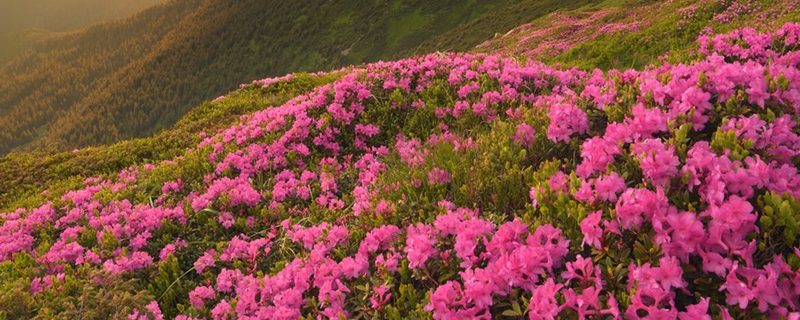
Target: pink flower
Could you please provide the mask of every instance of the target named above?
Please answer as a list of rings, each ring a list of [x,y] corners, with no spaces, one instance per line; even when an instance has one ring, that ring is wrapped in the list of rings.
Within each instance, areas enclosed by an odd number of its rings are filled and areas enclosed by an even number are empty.
[[[346,279],[354,279],[369,273],[369,264],[365,256],[358,254],[355,258],[351,257],[346,257],[339,263],[342,273]]]
[[[651,268],[654,272],[654,278],[658,279],[664,289],[669,291],[672,286],[678,289],[684,289],[688,284],[682,279],[683,270],[679,261],[674,257],[665,257],[660,258],[658,268]]]
[[[449,183],[452,177],[451,174],[444,170],[435,167],[428,173],[428,183],[432,185],[435,184],[441,184],[443,185]]]
[[[720,287],[720,291],[727,290],[728,294],[726,300],[729,305],[737,305],[742,309],[746,309],[749,303],[749,301],[755,298],[754,291],[745,283],[737,278],[736,273],[738,264],[734,262],[733,269],[728,274],[726,278],[726,282]]]
[[[577,280],[581,287],[586,288],[592,286],[602,286],[602,281],[600,277],[601,273],[600,272],[599,266],[595,266],[592,262],[591,258],[585,258],[581,255],[577,255],[576,261],[566,263],[567,270],[561,273],[561,277],[567,280]]]
[[[409,226],[407,230],[406,246],[403,251],[406,252],[409,263],[409,268],[413,269],[419,266],[424,266],[425,262],[431,257],[435,257],[438,253],[434,248],[433,245],[437,243],[437,239],[430,226],[419,223],[415,226]]]
[[[576,173],[579,177],[586,178],[593,173],[599,171],[605,171],[607,165],[615,161],[614,156],[622,154],[616,139],[596,137],[593,137],[588,139],[583,143],[581,151],[582,162],[576,170]]]
[[[563,308],[558,302],[556,296],[564,286],[563,284],[556,284],[552,278],[548,278],[544,284],[536,287],[533,292],[530,302],[530,310],[529,315],[530,319],[547,319],[554,320]]]
[[[671,235],[671,242],[663,245],[665,253],[675,256],[688,263],[688,254],[696,252],[697,248],[707,239],[702,221],[698,220],[695,213],[685,211],[678,214],[671,213],[667,215],[666,220],[670,227]]]
[[[762,108],[766,107],[765,106],[765,100],[769,99],[770,95],[767,91],[767,84],[763,76],[755,79],[752,79],[749,83],[749,88],[745,90],[748,95],[748,100],[751,104],[755,104]]]
[[[198,274],[202,274],[206,267],[210,267],[215,265],[216,260],[215,255],[217,254],[216,250],[212,249],[207,251],[199,258],[197,260],[194,264],[195,269]]]
[[[212,319],[217,320],[227,320],[229,315],[233,315],[233,309],[227,301],[223,300],[216,305],[211,311]]]
[[[205,299],[214,299],[216,296],[216,292],[211,287],[203,286],[197,287],[189,293],[190,302],[193,307],[199,310],[203,310],[205,305],[203,301]]]
[[[705,298],[701,298],[699,303],[692,305],[687,306],[685,312],[679,312],[678,316],[680,320],[710,320],[713,318],[708,314],[708,310],[710,298],[706,296]]]
[[[602,249],[601,243],[601,239],[603,232],[601,228],[599,227],[602,216],[602,209],[590,214],[585,218],[581,221],[580,226],[581,231],[584,236],[581,246],[588,244],[598,249]]]
[[[587,115],[580,109],[572,104],[557,103],[550,107],[549,117],[550,115],[550,124],[548,128],[548,138],[554,142],[560,142],[558,141],[569,142],[570,140],[570,135],[574,133],[588,133],[589,129],[589,124]]]
[[[564,193],[567,193],[569,186],[567,182],[567,176],[561,171],[559,171],[555,174],[549,177],[549,186],[551,190]]]
[[[617,194],[621,192],[627,188],[626,184],[624,179],[618,176],[617,172],[610,172],[612,173],[606,176],[601,176],[597,178],[594,185],[598,200],[614,202],[617,200]]]
[[[387,250],[393,242],[397,240],[401,231],[396,225],[385,225],[371,230],[360,244],[358,253],[363,254],[373,253],[378,250]]]
[[[373,290],[375,293],[370,300],[372,304],[372,308],[377,309],[382,307],[388,303],[392,295],[389,291],[388,295],[387,292],[390,289],[384,285],[379,285],[381,286],[374,287]]]
[[[638,155],[640,165],[645,175],[657,186],[662,186],[678,173],[678,166],[680,162],[679,158],[674,153],[674,146],[670,145],[668,148],[657,139],[648,139],[643,142],[635,144],[633,149],[633,153]]]
[[[512,137],[515,143],[516,144],[521,145],[525,147],[532,147],[534,142],[535,136],[535,129],[529,125],[525,123],[520,123],[522,124],[517,125],[516,131]]]
[[[148,319],[162,320],[164,319],[163,315],[157,302],[155,301],[150,302],[145,308],[152,316],[152,318],[145,313],[135,308],[133,313],[127,316],[129,320],[150,320]]]
[[[219,292],[224,293],[232,292],[235,286],[244,276],[240,270],[222,269],[217,277],[216,285]]]
[[[228,229],[231,227],[235,224],[235,220],[231,212],[222,212],[218,217],[218,222],[223,225],[224,229]]]
[[[161,261],[165,261],[168,257],[170,255],[174,254],[175,250],[175,245],[173,244],[168,244],[160,251],[159,256],[159,260]]]

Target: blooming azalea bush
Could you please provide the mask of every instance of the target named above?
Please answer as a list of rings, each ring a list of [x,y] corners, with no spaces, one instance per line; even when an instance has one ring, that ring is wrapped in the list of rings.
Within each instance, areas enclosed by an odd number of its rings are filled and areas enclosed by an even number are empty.
[[[686,49],[692,46],[699,35],[712,35],[716,33],[726,33],[739,28],[749,27],[764,30],[775,30],[785,23],[799,20],[798,1],[708,0],[699,1],[691,0],[649,1],[639,0],[627,0],[618,6],[611,6],[612,1],[605,1],[586,6],[586,10],[558,11],[512,30],[501,36],[486,41],[473,50],[479,52],[512,54],[549,63],[561,63],[589,70],[594,68],[609,69],[635,68],[640,69],[661,59],[665,59],[673,63],[682,62],[686,57]]]
[[[180,157],[84,180],[79,188],[47,195],[44,203],[0,214],[0,315],[11,318],[80,315],[82,303],[91,302],[97,313],[118,302],[129,319],[433,318],[438,319],[525,317],[532,319],[579,318],[788,318],[800,316],[799,200],[800,117],[800,24],[790,23],[765,34],[746,29],[698,39],[699,48],[685,64],[662,63],[639,71],[562,70],[536,62],[483,54],[438,54],[356,67],[280,105],[246,114],[236,125],[198,136],[199,143]],[[223,103],[239,94],[258,99],[280,92],[302,77],[258,81],[215,103]]]

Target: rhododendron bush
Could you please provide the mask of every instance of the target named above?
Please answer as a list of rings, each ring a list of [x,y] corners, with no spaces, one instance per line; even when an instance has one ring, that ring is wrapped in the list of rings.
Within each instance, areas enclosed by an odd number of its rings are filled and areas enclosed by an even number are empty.
[[[685,64],[660,63],[639,71],[562,70],[536,62],[482,54],[436,54],[392,62],[382,62],[351,68],[338,80],[276,106],[244,116],[238,125],[206,135],[198,146],[172,161],[132,167],[116,174],[87,179],[83,188],[52,196],[51,202],[0,214],[0,267],[4,316],[78,315],[83,301],[102,299],[125,302],[128,319],[171,319],[424,318],[445,319],[513,317],[536,319],[575,318],[790,318],[800,316],[800,223],[800,126],[800,24],[789,23],[774,32],[760,33],[747,29],[699,38],[699,48]],[[245,85],[240,92],[267,92],[296,80],[288,77]],[[120,296],[97,294],[114,283]]]

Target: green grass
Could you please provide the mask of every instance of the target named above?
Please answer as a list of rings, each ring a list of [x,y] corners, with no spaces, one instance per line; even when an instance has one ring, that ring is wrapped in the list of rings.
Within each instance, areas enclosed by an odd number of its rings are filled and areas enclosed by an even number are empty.
[[[402,38],[412,35],[413,33],[428,27],[433,17],[430,15],[423,15],[420,7],[414,11],[407,14],[399,18],[388,21],[388,42],[390,47],[397,47]]]

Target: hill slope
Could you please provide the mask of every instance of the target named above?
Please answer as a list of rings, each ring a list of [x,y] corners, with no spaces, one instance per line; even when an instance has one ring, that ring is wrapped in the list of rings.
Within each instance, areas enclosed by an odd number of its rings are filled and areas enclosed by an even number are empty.
[[[651,15],[645,23],[671,27],[692,7],[696,42],[655,43],[675,49],[639,70],[563,69],[519,56],[445,53],[354,66],[332,73],[292,75],[255,82],[193,110],[172,129],[150,138],[56,154],[14,154],[0,159],[0,195],[0,223],[0,318],[91,318],[272,319],[325,318],[451,319],[472,318],[588,318],[617,319],[792,318],[800,311],[800,22],[761,26],[758,13],[738,16],[740,26],[758,26],[696,36],[709,25],[703,15],[715,15],[744,4],[776,5],[769,1],[726,2],[728,7],[709,2],[675,1],[665,4],[672,14]],[[600,22],[594,28],[578,29],[576,42],[553,57],[551,41],[522,49],[523,54],[546,52],[551,59],[570,58],[584,43],[616,53],[631,37],[584,36],[606,30]],[[541,18],[576,21],[599,12],[597,6]],[[658,46],[630,46],[627,54],[646,57]],[[554,29],[524,27],[517,29],[533,39]],[[632,7],[609,7],[608,14],[625,16]]]
[[[485,2],[443,1],[432,2],[422,1],[386,2],[364,1],[317,1],[298,3],[249,0],[232,3],[216,0],[192,1],[192,10],[185,2],[175,1],[149,10],[131,19],[94,26],[82,32],[47,41],[0,71],[0,125],[7,128],[0,137],[0,154],[21,146],[43,150],[67,150],[75,147],[110,143],[128,138],[147,136],[172,125],[194,105],[236,88],[233,84],[295,71],[329,70],[352,64],[395,57],[398,52],[417,46],[425,40],[490,14],[509,9],[517,1],[499,0]],[[571,8],[583,3],[564,4],[556,1],[545,1],[531,17],[516,15],[510,21],[520,23],[559,8]],[[486,39],[465,33],[458,49],[465,50]],[[69,72],[78,68],[92,72]],[[501,25],[511,29],[511,22]]]
[[[31,47],[39,40],[51,34],[51,32],[40,29],[27,29],[22,31],[5,34],[0,34],[0,61],[0,66],[4,65],[18,56],[22,52]]]

